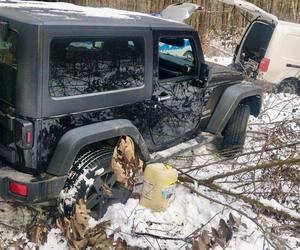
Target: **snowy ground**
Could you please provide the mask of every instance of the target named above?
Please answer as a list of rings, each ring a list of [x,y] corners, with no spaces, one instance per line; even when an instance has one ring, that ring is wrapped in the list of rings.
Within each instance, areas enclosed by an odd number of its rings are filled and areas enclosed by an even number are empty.
[[[222,57],[215,56],[211,57],[205,57],[205,61],[214,63],[219,64],[226,66],[230,65],[232,62],[232,57]]]
[[[142,248],[159,249],[186,249],[194,232],[198,229],[211,231],[211,227],[218,227],[220,219],[228,220],[230,212],[241,219],[241,224],[229,242],[227,249],[272,249],[272,237],[275,242],[282,242],[282,248],[300,249],[300,229],[292,224],[288,228],[282,219],[265,215],[260,211],[255,210],[252,206],[236,198],[216,192],[206,187],[194,185],[195,189],[208,198],[201,197],[179,184],[176,190],[176,198],[166,212],[156,213],[139,205],[138,199],[129,199],[126,204],[116,204],[109,208],[102,221],[111,220],[111,226],[106,229],[108,235],[114,235],[115,240],[119,237],[125,239],[128,245]],[[175,157],[169,162],[177,168],[189,171],[191,175],[198,179],[206,179],[221,173],[274,160],[283,160],[299,157],[300,147],[297,143],[300,133],[300,97],[280,94],[265,94],[262,113],[259,117],[250,119],[244,154],[232,160],[227,160],[213,153],[212,145],[197,148],[183,155]],[[291,181],[283,181],[280,177],[276,179],[271,170],[259,171],[229,177],[218,180],[217,184],[224,188],[259,198],[264,202],[268,202],[280,209],[286,208],[296,216],[300,216],[299,198],[300,190],[299,184],[291,186]],[[25,238],[26,227],[39,213],[33,209],[16,204],[2,203],[0,210],[0,250],[2,241],[13,239]],[[47,243],[40,249],[68,249],[67,244],[59,229],[53,228],[48,235]],[[220,58],[216,57],[208,60],[227,65],[231,62],[231,58]],[[48,214],[44,214],[41,219],[52,221]],[[159,239],[148,235],[157,235],[165,239]],[[267,179],[265,183],[258,181],[262,178]],[[294,168],[299,173],[300,169],[299,165]],[[271,239],[271,243],[266,240],[267,235]],[[267,149],[277,148],[276,150],[264,151]],[[98,223],[91,220],[91,225]],[[242,185],[248,181],[249,185]],[[284,145],[296,144],[287,147]],[[254,221],[258,222],[260,227]],[[283,223],[286,227],[282,227]]]

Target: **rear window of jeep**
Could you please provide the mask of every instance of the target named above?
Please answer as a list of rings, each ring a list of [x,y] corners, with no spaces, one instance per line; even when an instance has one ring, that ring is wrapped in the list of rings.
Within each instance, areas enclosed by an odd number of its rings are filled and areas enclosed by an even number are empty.
[[[5,41],[0,41],[0,100],[11,105],[15,105],[15,91],[17,79],[17,47],[18,37],[15,32],[11,31],[8,37]]]
[[[144,85],[145,51],[145,47],[143,38],[122,38],[87,39],[82,40],[66,39],[56,39],[51,42],[50,51],[49,89],[50,95],[54,97],[74,96],[101,92],[110,91],[115,91],[124,89],[140,87]]]

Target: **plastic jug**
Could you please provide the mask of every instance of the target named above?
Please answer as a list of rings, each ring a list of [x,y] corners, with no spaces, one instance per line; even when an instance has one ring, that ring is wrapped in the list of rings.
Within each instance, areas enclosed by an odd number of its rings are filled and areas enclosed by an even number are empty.
[[[146,168],[144,174],[144,179],[141,198],[140,200],[140,204],[145,207],[149,208],[154,211],[158,212],[166,210],[170,204],[174,200],[175,194],[175,188],[176,182],[178,178],[178,172],[170,166],[160,163],[153,164],[149,164]]]

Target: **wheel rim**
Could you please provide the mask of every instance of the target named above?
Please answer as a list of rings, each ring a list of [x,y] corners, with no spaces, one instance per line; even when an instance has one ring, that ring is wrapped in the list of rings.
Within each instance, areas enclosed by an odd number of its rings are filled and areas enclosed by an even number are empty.
[[[185,57],[190,61],[194,61],[194,57],[192,52],[186,51],[183,56]]]
[[[101,174],[95,177],[93,185],[87,190],[86,195],[86,201],[87,207],[91,212],[91,216],[96,219],[103,217],[107,210],[109,206],[118,203],[125,203],[131,194],[131,191],[120,186],[120,185],[116,180],[113,172],[111,168]],[[111,189],[111,195],[104,191],[105,186]]]

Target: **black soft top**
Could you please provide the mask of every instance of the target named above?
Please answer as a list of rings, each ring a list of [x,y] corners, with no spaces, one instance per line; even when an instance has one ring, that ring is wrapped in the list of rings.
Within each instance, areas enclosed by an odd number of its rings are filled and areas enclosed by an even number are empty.
[[[17,21],[23,23],[27,23],[33,25],[66,26],[72,25],[89,26],[113,26],[118,27],[122,26],[133,27],[163,28],[191,30],[191,27],[182,23],[176,22],[171,20],[167,20],[146,14],[107,8],[101,8],[85,7],[72,4],[59,2],[60,3],[55,3],[32,1],[21,1],[17,0],[7,1],[0,0],[0,16],[5,19],[5,18]]]

